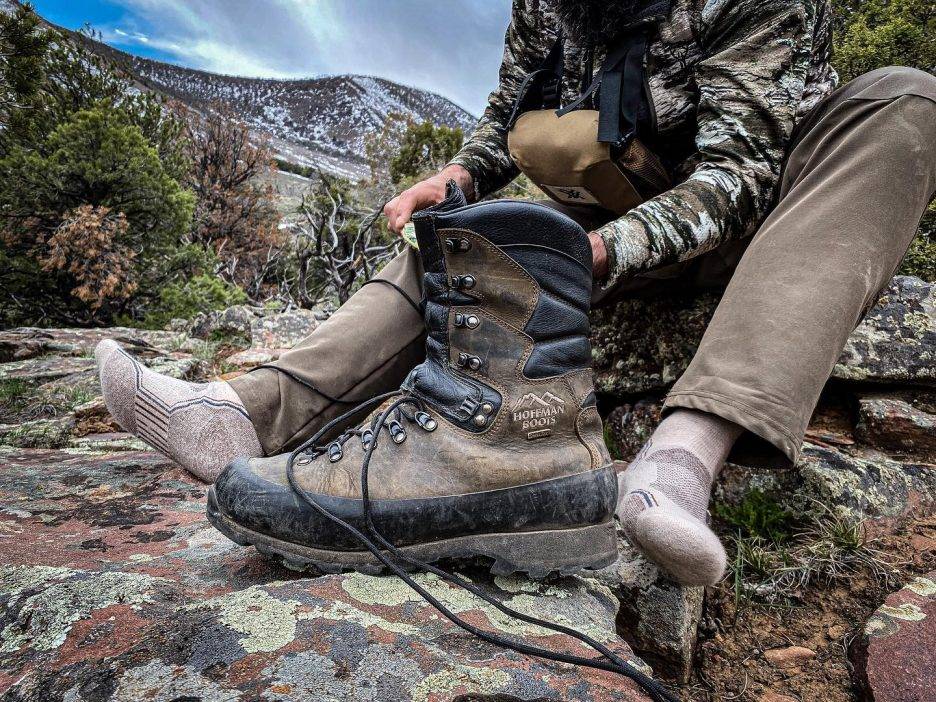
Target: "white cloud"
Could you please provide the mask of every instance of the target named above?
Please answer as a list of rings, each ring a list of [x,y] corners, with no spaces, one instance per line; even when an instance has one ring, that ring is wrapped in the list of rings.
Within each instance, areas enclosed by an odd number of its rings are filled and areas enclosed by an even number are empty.
[[[112,0],[127,9],[129,21],[100,29],[105,38],[123,46],[138,44],[170,54],[179,64],[221,73],[284,78],[337,73],[359,73],[376,75],[441,93],[479,115],[486,97],[496,82],[504,32],[509,16],[509,0],[286,0]]]

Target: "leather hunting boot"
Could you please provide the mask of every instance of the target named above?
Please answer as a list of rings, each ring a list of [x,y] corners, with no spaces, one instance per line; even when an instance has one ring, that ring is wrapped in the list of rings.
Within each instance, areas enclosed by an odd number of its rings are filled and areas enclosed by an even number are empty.
[[[526,202],[498,201],[467,206],[454,183],[445,202],[413,216],[424,269],[426,360],[410,372],[402,387],[362,424],[328,443],[314,439],[291,455],[236,461],[224,470],[208,497],[210,522],[234,541],[283,558],[292,567],[315,566],[328,572],[351,569],[373,572],[378,561],[348,529],[337,525],[325,512],[368,534],[362,491],[366,484],[373,528],[408,557],[430,563],[442,558],[489,558],[496,574],[523,571],[535,577],[609,565],[617,556],[613,518],[618,485],[604,441],[593,389],[588,315],[591,287],[591,248],[582,227],[548,207]]]

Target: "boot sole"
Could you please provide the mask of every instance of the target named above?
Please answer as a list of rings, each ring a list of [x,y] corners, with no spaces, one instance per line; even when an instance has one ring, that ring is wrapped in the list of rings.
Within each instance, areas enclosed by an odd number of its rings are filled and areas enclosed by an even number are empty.
[[[605,523],[569,529],[462,536],[429,543],[400,547],[399,552],[429,564],[442,559],[469,560],[484,559],[490,561],[490,573],[500,576],[522,573],[533,579],[542,579],[554,574],[571,575],[581,571],[599,569],[614,563],[618,556],[616,530],[612,519]],[[318,549],[281,540],[248,529],[234,522],[209,502],[207,515],[211,524],[229,539],[242,546],[254,546],[261,554],[279,559],[288,568],[301,571],[312,569],[331,574],[353,571],[371,575],[386,573],[387,568],[368,551],[333,551]],[[412,571],[412,567],[402,563],[405,570]]]

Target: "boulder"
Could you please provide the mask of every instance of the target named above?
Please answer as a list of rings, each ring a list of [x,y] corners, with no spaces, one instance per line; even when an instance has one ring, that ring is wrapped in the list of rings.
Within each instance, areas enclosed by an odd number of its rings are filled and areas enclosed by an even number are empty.
[[[694,293],[689,292],[645,299],[634,298],[592,312],[592,341],[597,390],[623,399],[648,392],[666,390],[684,372],[696,350],[720,297],[712,292]],[[936,384],[936,285],[911,276],[896,276],[849,339],[831,375],[835,379],[876,383]]]
[[[898,276],[893,279],[880,298],[849,338],[842,354],[832,373],[832,377],[843,380],[884,383],[909,383],[936,386],[936,284],[908,276]]]
[[[0,424],[0,445],[5,445],[22,448],[57,448],[67,445],[76,422],[73,416],[67,416],[50,419],[41,419],[14,424]]]
[[[251,348],[233,354],[225,359],[226,363],[230,366],[240,370],[248,370],[257,366],[269,363],[277,359],[280,354],[279,350],[256,348]]]
[[[660,413],[662,409],[662,400],[654,397],[641,399],[631,404],[624,404],[614,409],[605,420],[605,433],[609,450],[616,459],[628,462],[634,458],[650,437],[660,421]]]
[[[924,462],[936,463],[936,414],[932,410],[936,409],[936,394],[928,393],[924,395],[913,395],[891,396],[880,394],[864,395],[859,398],[859,418],[856,428],[856,435],[862,442],[874,447],[912,457]]]
[[[704,587],[683,587],[672,580],[656,566],[644,559],[619,530],[619,558],[615,563],[588,576],[607,586],[619,598],[620,610],[617,620],[619,632],[638,654],[658,671],[681,682],[687,682],[691,676],[698,627],[703,611]]]
[[[210,527],[204,517],[206,488],[160,457],[149,452],[97,453],[89,447],[80,451],[1,449],[4,469],[0,474],[0,530],[17,538],[0,539],[0,696],[12,700],[202,700],[206,702],[265,699],[335,702],[374,700],[466,701],[471,699],[629,701],[648,700],[632,682],[610,673],[534,659],[484,643],[449,622],[398,579],[354,574],[317,577],[291,572],[248,549],[236,546]],[[495,578],[475,569],[464,574],[514,609],[578,628],[603,642],[642,669],[647,668],[613,632],[618,602],[608,588],[594,579],[569,577],[543,583],[517,578]],[[575,641],[511,619],[431,575],[416,578],[458,614],[478,626],[567,653],[593,655]]]
[[[934,672],[936,668],[936,571],[924,576],[916,577],[902,589],[890,595],[868,620],[860,636],[855,639],[850,651],[864,699],[876,702],[920,702],[933,699]]]
[[[868,521],[873,531],[885,529],[912,514],[930,514],[936,507],[936,471],[928,464],[900,461],[876,451],[858,446],[843,448],[811,445],[806,443],[800,462],[792,469],[758,468],[728,464],[720,475],[714,491],[714,502],[738,506],[749,492],[757,490],[800,519],[826,516],[831,512],[851,521]]]
[[[720,297],[713,293],[679,294],[649,299],[638,298],[625,300],[615,305],[593,310],[591,316],[592,328],[591,339],[597,391],[620,397],[668,388],[685,370],[695,351]]]
[[[251,325],[251,347],[263,349],[289,349],[307,337],[320,324],[316,311],[312,310],[297,309],[287,312],[273,314],[254,319]]]
[[[839,515],[858,521],[869,519],[887,522],[901,519],[913,512],[930,513],[936,505],[936,473],[930,465],[894,460],[876,452],[859,450],[847,452],[821,447],[807,447],[798,469],[799,474],[796,489],[781,500],[796,513],[809,514],[829,508]]]
[[[89,358],[65,356],[44,356],[42,357],[33,357],[15,361],[0,363],[0,380],[23,380],[40,382],[63,378],[95,370],[95,362],[93,358]]]
[[[164,354],[178,348],[188,339],[185,333],[117,327],[94,329],[45,329],[24,327],[0,331],[0,363],[37,358],[41,356],[92,358],[94,348],[102,339],[114,339],[136,355],[148,357]]]
[[[206,340],[218,339],[250,341],[252,327],[259,316],[259,311],[246,305],[236,305],[226,309],[199,313],[188,327],[187,332],[191,337]]]

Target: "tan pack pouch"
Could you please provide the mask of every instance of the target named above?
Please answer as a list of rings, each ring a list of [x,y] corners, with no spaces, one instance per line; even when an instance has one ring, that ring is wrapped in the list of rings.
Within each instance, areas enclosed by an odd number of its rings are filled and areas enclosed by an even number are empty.
[[[620,149],[597,141],[599,114],[597,110],[576,110],[557,117],[555,109],[529,111],[520,116],[508,134],[508,149],[513,160],[522,172],[551,198],[565,205],[599,206],[618,214],[623,214],[647,199],[669,188],[670,179],[658,158],[635,138]]]

